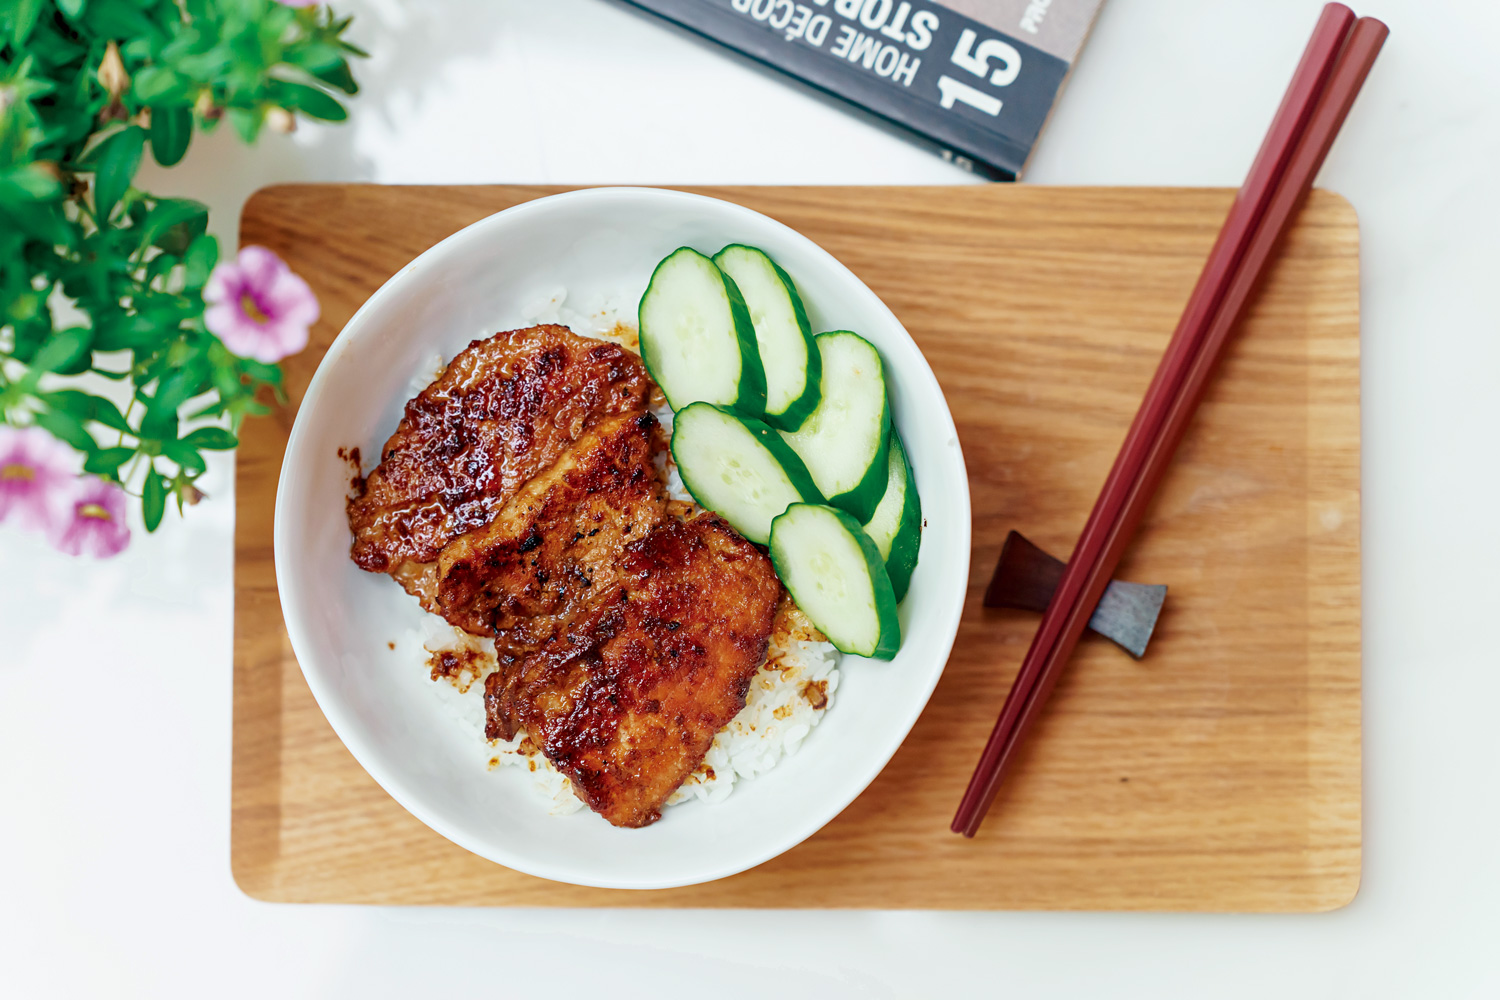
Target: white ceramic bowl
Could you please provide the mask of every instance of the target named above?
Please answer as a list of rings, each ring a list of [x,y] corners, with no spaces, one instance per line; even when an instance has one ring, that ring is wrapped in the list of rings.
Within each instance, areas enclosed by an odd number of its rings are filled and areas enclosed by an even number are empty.
[[[275,563],[282,607],[293,648],[313,694],[336,732],[365,769],[401,804],[434,830],[467,849],[510,868],[558,881],[605,887],[656,888],[705,882],[739,872],[781,854],[821,828],[868,786],[905,738],[939,679],[955,636],[967,585],[971,512],[964,464],[949,408],[929,367],[900,322],[862,282],[823,249],[778,222],[732,203],[657,189],[599,188],[547,197],[511,208],[470,226],[427,251],[389,280],[354,316],[324,358],[302,402],[282,468],[275,518]],[[845,656],[836,703],[797,753],[757,779],[740,782],[721,803],[690,802],[666,809],[660,822],[640,830],[616,829],[588,810],[553,817],[520,769],[487,770],[484,747],[448,717],[426,686],[424,664],[395,657],[386,644],[417,624],[424,613],[390,578],[362,572],[351,562],[344,504],[350,472],[336,450],[356,445],[372,460],[399,421],[412,378],[435,352],[448,359],[476,337],[522,325],[527,303],[561,285],[573,301],[617,293],[639,296],[656,262],[682,244],[710,253],[732,241],[766,249],[799,283],[814,330],[853,328],[876,345],[886,361],[895,418],[913,462],[927,524],[911,589],[900,610],[905,643],[892,663]]]

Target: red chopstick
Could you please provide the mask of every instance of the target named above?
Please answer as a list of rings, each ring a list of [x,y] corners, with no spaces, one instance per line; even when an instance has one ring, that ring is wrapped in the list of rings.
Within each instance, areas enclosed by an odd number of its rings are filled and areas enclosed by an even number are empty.
[[[1108,528],[1116,521],[1140,463],[1161,428],[1171,400],[1177,392],[1227,288],[1227,279],[1237,268],[1331,72],[1355,17],[1350,9],[1332,3],[1323,12],[1238,198],[1234,203],[1180,321],[1020,669],[953,822],[952,829],[972,837],[995,794],[1027,703],[1050,660],[1067,658],[1056,654],[1072,607],[1088,603],[1087,576],[1100,557]]]
[[[1344,6],[1330,3],[1323,14],[1267,136],[1225,224],[1034,639],[952,825],[953,830],[973,837],[996,793],[1008,763],[1056,683],[1186,427],[1218,355],[1249,300],[1281,236],[1304,197],[1388,32],[1380,22],[1365,18],[1352,30],[1353,14]]]

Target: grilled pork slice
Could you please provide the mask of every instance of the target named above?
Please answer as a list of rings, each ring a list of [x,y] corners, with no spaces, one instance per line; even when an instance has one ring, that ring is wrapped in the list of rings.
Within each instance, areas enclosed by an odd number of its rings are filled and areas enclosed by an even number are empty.
[[[350,556],[363,570],[390,573],[430,610],[436,610],[436,561],[441,549],[458,536],[489,524],[527,482],[553,466],[586,431],[607,416],[645,416],[653,384],[638,357],[616,345],[579,337],[563,326],[547,325],[502,333],[468,345],[431,385],[407,403],[403,420],[382,450],[379,465],[368,476],[359,495],[349,501],[347,513],[354,538]]]
[[[611,594],[537,651],[508,659],[485,683],[488,737],[511,739],[522,726],[591,808],[615,826],[640,827],[656,821],[667,798],[701,763],[716,733],[744,707],[748,686],[765,656],[781,589],[768,558],[715,515],[706,513],[686,522],[671,517],[644,539],[623,547],[617,586]]]
[[[437,562],[437,603],[443,618],[474,634],[495,636],[500,647],[515,650],[534,647],[617,587],[623,547],[648,535],[665,517],[667,497],[653,459],[662,446],[654,417],[623,414],[604,418],[566,450],[554,466],[526,483],[489,524],[459,537],[442,550]]]

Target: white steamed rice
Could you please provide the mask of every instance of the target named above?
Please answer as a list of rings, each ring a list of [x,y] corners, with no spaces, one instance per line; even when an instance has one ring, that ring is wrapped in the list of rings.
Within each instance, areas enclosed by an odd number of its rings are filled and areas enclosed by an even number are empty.
[[[693,799],[717,803],[731,794],[736,783],[768,772],[784,757],[795,753],[833,704],[839,681],[839,653],[831,644],[806,634],[772,634],[769,654],[750,685],[746,706],[715,738],[702,764],[666,802],[670,806]],[[512,742],[484,739],[483,679],[495,669],[494,641],[465,634],[434,614],[424,614],[422,626],[408,631],[398,642],[397,654],[424,667],[432,654],[449,649],[477,654],[477,668],[452,678],[438,675],[427,685],[446,715],[484,750],[475,758],[491,769],[523,767],[530,775],[538,797],[552,815],[566,815],[584,807],[567,780],[522,732]],[[520,324],[558,323],[578,334],[609,340],[638,351],[638,339],[634,325],[620,319],[633,313],[634,301],[614,296],[570,308],[566,289],[558,288],[540,296],[521,311]],[[413,395],[428,385],[444,368],[446,361],[436,354],[425,360],[410,384]],[[669,455],[659,456],[673,498],[691,500]],[[663,405],[653,410],[670,436],[673,412]]]

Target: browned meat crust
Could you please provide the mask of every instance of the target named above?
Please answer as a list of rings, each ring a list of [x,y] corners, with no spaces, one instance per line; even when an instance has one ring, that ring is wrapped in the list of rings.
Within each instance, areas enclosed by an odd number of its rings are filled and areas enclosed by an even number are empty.
[[[527,648],[545,640],[614,585],[621,547],[648,534],[664,517],[666,494],[652,461],[658,445],[654,418],[623,415],[602,420],[550,469],[528,482],[488,525],[455,539],[439,556],[437,603],[445,618],[470,632],[495,636],[502,647]]]
[[[637,357],[614,345],[578,337],[563,327],[545,326],[499,334],[470,344],[432,385],[408,403],[404,418],[348,509],[354,562],[368,571],[389,573],[429,609],[471,633],[495,636],[501,667],[485,685],[490,737],[525,729],[593,809],[618,826],[643,826],[656,820],[667,797],[698,767],[715,734],[743,708],[748,685],[764,658],[781,588],[767,557],[717,517],[668,499],[655,460],[663,439],[648,409],[654,386]]]
[[[782,588],[767,557],[715,515],[705,514],[690,521],[669,520],[644,539],[626,546],[621,554],[617,586],[605,600],[538,651],[508,661],[486,684],[487,731],[491,738],[510,738],[522,726],[593,809],[617,826],[638,827],[656,821],[667,798],[700,764],[716,733],[743,708],[748,687],[764,657]]]
[[[489,523],[525,483],[554,465],[566,449],[597,421],[612,415],[645,415],[652,384],[638,357],[615,345],[579,337],[564,327],[552,325],[502,333],[471,344],[452,361],[438,379],[406,404],[404,419],[382,450],[379,464],[347,507],[354,540],[350,556],[363,570],[392,573],[431,609],[430,574],[404,565],[431,563],[451,539]]]

